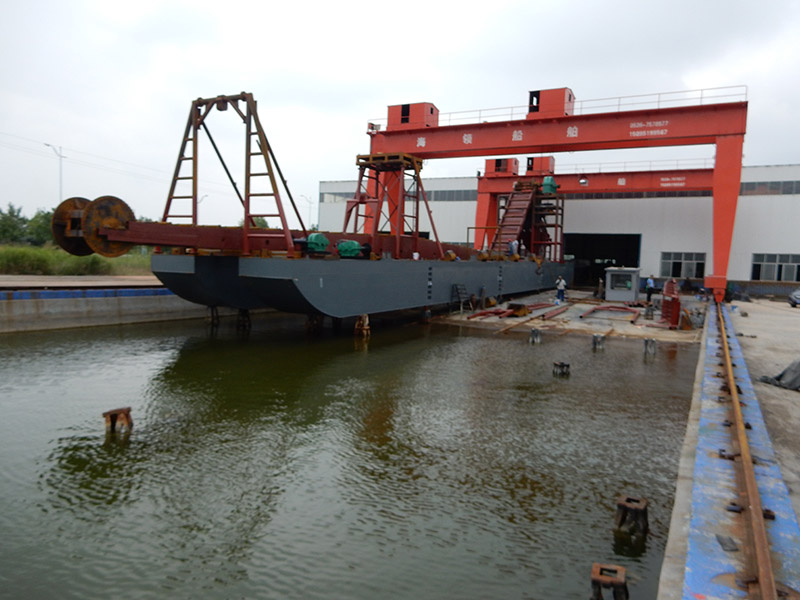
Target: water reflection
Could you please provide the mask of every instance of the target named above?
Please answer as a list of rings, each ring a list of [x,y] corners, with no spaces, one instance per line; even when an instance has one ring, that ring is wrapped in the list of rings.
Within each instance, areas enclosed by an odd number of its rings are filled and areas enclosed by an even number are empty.
[[[123,560],[127,570],[115,576],[114,584],[134,595],[304,597],[585,597],[591,561],[614,562],[630,567],[638,598],[653,595],[664,544],[696,350],[677,347],[643,363],[640,344],[608,339],[603,353],[592,353],[589,338],[548,338],[532,347],[523,338],[487,336],[433,328],[397,328],[354,343],[352,336],[306,338],[295,329],[254,329],[248,337],[225,331],[127,333],[109,346],[93,370],[113,380],[84,379],[85,390],[67,399],[80,416],[60,414],[64,427],[43,444],[50,450],[27,468],[39,475],[38,513],[15,512],[39,547],[52,547],[20,570],[12,590],[29,592],[23,576],[43,569],[67,577],[67,595],[81,596],[103,588],[99,578]],[[645,543],[612,537],[614,500],[622,492],[651,498],[651,533]],[[117,387],[114,404],[132,404],[136,425],[130,437],[103,436],[98,399],[88,408],[77,400],[100,394],[95,388]],[[569,379],[552,378],[552,362],[558,358],[572,364]],[[23,388],[15,383],[8,392],[19,397]],[[65,364],[73,364],[76,356],[64,353]],[[158,361],[146,360],[156,348]],[[115,365],[125,363],[124,377]]]
[[[641,533],[632,533],[616,530],[613,532],[613,551],[615,555],[625,557],[634,558],[638,558],[644,555],[647,549],[647,536]]]

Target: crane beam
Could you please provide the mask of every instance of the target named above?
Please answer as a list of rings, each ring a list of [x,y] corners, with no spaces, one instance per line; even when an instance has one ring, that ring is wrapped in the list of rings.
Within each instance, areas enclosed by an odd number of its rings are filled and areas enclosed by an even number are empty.
[[[414,129],[393,129],[391,124],[383,131],[371,132],[371,153],[408,153],[423,159],[578,151],[688,145],[715,144],[719,136],[744,135],[746,128],[747,101],[729,103],[583,115],[569,115],[551,118],[423,127]]]
[[[558,192],[564,194],[601,193],[657,192],[708,191],[713,189],[714,169],[679,169],[674,170],[639,171],[633,172],[613,172],[570,174],[555,174],[554,178],[559,187]],[[482,177],[478,183],[478,193],[503,194],[512,191],[514,182],[525,179],[525,177],[517,174],[510,174],[502,176]]]

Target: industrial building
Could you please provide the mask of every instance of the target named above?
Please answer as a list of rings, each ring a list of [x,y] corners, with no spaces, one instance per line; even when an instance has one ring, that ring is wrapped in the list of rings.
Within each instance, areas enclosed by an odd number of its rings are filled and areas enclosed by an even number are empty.
[[[708,190],[692,191],[664,191],[634,192],[567,193],[564,213],[564,253],[576,261],[575,284],[591,285],[607,265],[639,266],[644,274],[653,274],[658,278],[690,279],[701,285],[712,259],[712,192]],[[800,221],[800,165],[743,166],[727,278],[737,283],[748,282],[748,287],[766,292],[782,290],[800,281],[800,237],[797,232]],[[479,177],[431,178],[423,181],[440,239],[445,242],[473,245],[474,239]],[[340,230],[344,219],[346,201],[354,196],[357,181],[320,181],[319,226],[320,230]],[[571,183],[580,175],[555,173],[556,183]],[[423,212],[420,228],[430,233],[430,222]]]

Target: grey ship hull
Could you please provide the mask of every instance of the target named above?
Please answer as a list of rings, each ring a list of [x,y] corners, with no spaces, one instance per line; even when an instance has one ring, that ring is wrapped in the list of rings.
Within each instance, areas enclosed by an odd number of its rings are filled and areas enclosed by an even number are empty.
[[[447,304],[453,301],[453,285],[464,285],[468,294],[500,297],[555,287],[555,278],[560,274],[569,282],[572,277],[573,263],[545,263],[540,267],[532,261],[448,261],[312,259],[163,255],[153,255],[151,264],[154,274],[175,294],[192,302],[213,307],[228,307],[241,309],[272,308],[289,313],[318,314],[342,318]]]

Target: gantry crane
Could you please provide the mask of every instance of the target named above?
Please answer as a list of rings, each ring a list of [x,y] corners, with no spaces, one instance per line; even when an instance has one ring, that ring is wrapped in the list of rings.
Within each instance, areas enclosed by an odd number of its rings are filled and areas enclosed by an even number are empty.
[[[568,87],[530,92],[527,114],[509,119],[440,125],[438,109],[430,102],[389,106],[386,128],[371,126],[368,132],[371,138],[371,155],[405,153],[424,160],[440,158],[569,152],[594,150],[713,144],[716,148],[715,162],[711,178],[713,197],[713,273],[705,277],[705,286],[712,289],[719,302],[724,297],[732,236],[740,185],[743,140],[746,129],[747,100],[707,101],[701,95],[700,103],[686,106],[657,106],[653,108],[625,110],[621,103],[609,111],[575,115],[575,96]],[[380,187],[392,212],[403,212],[404,197],[397,190],[396,175],[381,173],[376,178],[375,195]],[[475,229],[491,230],[496,226],[497,207],[488,193],[479,197]]]

